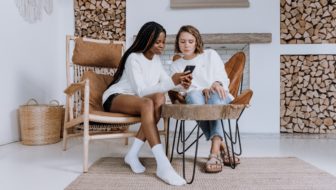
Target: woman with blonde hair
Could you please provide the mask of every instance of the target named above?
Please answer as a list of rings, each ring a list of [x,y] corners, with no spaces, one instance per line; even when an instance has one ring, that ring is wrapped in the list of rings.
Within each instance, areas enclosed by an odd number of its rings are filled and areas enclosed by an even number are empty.
[[[203,43],[200,33],[194,26],[187,25],[181,27],[176,37],[175,46],[175,52],[179,56],[175,56],[175,60],[171,67],[171,73],[178,73],[183,71],[187,65],[193,65],[195,68],[192,74],[192,82],[189,88],[185,90],[186,94],[185,100],[187,104],[229,104],[234,98],[229,92],[228,86],[230,82],[225,71],[223,62],[217,52],[212,49],[208,49],[204,50]],[[224,136],[220,120],[215,121],[199,121],[199,126],[202,130],[207,140],[211,140],[212,141],[210,153],[208,161],[206,162],[205,169],[206,172],[213,173],[222,171],[223,161],[225,165],[230,163],[229,157],[225,150],[227,150],[223,142]],[[238,157],[235,163],[239,163]]]

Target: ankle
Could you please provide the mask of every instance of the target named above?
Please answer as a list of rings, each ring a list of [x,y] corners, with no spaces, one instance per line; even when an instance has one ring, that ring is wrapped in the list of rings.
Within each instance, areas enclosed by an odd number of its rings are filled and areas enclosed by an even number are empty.
[[[215,155],[219,155],[220,153],[220,151],[218,150],[213,150],[213,148],[210,152],[210,154]]]
[[[219,154],[221,146],[221,142],[219,141],[212,141],[212,143],[210,153],[213,154]]]

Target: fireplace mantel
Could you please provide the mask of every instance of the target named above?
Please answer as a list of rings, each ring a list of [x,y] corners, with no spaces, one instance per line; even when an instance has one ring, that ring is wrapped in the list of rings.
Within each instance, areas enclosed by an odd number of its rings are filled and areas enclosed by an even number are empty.
[[[249,0],[206,0],[208,1],[202,0],[170,0],[170,7],[173,8],[219,8],[217,7],[226,8],[231,8],[236,7],[245,8],[249,7]]]
[[[202,38],[204,43],[207,44],[242,44],[261,43],[271,43],[272,41],[272,34],[270,33],[213,33],[211,34],[202,34]],[[167,44],[171,44],[175,43],[176,34],[168,34],[166,38],[166,42]]]

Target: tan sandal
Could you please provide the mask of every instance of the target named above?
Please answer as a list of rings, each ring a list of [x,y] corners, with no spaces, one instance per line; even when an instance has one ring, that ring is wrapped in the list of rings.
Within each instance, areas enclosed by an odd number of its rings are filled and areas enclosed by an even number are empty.
[[[209,158],[205,165],[205,172],[208,173],[216,173],[221,172],[223,168],[223,163],[222,165],[223,161],[222,158],[219,156],[221,155],[211,154],[210,153]]]
[[[228,153],[225,145],[223,143],[220,147],[220,154],[223,161],[223,164],[226,166],[231,166],[231,163],[233,163],[233,157],[228,154],[230,153]],[[235,165],[241,164],[240,163],[240,158],[236,156],[235,157]]]

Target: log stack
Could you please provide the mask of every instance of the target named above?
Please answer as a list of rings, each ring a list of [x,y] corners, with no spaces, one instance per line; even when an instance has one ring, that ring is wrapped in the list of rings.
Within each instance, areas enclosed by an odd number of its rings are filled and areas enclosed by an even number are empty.
[[[118,40],[125,41],[126,15],[126,0],[74,0],[75,16],[75,36],[87,37],[95,39],[99,39]]]
[[[280,0],[281,11],[280,20],[281,21],[280,26],[281,31],[280,36],[281,40],[281,44],[311,44],[332,43],[336,43],[336,0]]]
[[[302,133],[336,133],[336,81],[335,77],[336,55],[303,55],[297,56],[281,55],[281,90],[280,97],[281,111],[280,122],[281,132],[286,132],[291,133],[295,132]]]

